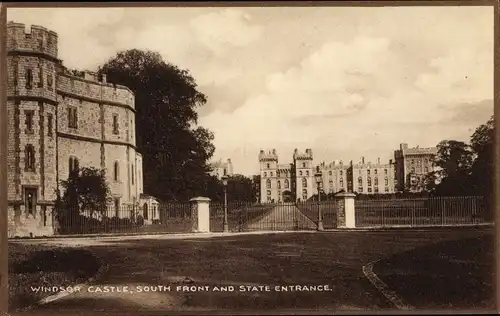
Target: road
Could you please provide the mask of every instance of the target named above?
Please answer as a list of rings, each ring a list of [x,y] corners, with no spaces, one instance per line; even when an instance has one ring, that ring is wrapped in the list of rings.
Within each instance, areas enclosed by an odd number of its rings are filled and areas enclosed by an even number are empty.
[[[60,247],[83,247],[91,250],[108,264],[107,271],[93,285],[93,294],[86,289],[25,312],[13,313],[13,315],[94,315],[98,314],[129,315],[175,312],[200,313],[204,311],[214,311],[218,314],[234,311],[263,312],[314,310],[319,313],[335,310],[356,311],[379,311],[396,308],[368,281],[362,271],[363,265],[394,254],[437,242],[492,234],[490,230],[455,229],[450,231],[438,230],[421,230],[293,233],[240,235],[210,238],[171,238],[158,236],[148,239],[126,239],[77,241],[70,239],[58,241]],[[219,292],[209,291],[186,292],[176,290],[177,286],[219,287],[224,286],[269,286],[294,285],[328,285],[331,290],[302,292],[250,291]],[[95,288],[105,286],[123,289],[127,287],[134,292],[120,293],[95,293]],[[155,292],[137,292],[137,286],[161,286],[170,287],[171,291]]]

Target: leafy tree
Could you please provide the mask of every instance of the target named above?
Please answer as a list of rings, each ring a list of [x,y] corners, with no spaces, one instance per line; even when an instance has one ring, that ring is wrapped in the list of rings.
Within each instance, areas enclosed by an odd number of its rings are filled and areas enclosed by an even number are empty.
[[[87,211],[91,213],[98,212],[100,213],[104,211],[109,200],[109,195],[110,191],[105,176],[105,171],[90,167],[83,167],[72,170],[67,180],[61,181],[61,185],[64,190],[64,194],[59,200],[60,205],[68,212],[75,211],[73,212]]]
[[[136,122],[136,142],[138,149],[143,155],[143,178],[145,191],[163,200],[186,200],[194,196],[208,194],[208,186],[215,181],[206,174],[209,170],[208,162],[214,152],[215,148],[212,142],[214,138],[213,133],[197,124],[198,116],[196,109],[206,103],[206,96],[199,91],[195,81],[189,72],[164,61],[159,53],[133,49],[119,52],[115,57],[107,61],[98,71],[99,75],[106,74],[108,82],[128,86],[135,94]]]
[[[471,179],[472,189],[475,194],[481,195],[492,198],[493,194],[494,180],[494,139],[495,131],[494,120],[493,115],[487,122],[477,128],[471,137],[471,147],[476,157],[474,162],[471,167]]]

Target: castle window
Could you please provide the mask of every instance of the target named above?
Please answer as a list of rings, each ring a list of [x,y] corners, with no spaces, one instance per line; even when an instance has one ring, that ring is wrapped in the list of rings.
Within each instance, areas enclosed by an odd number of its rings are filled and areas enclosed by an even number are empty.
[[[303,200],[306,201],[308,197],[307,190],[308,189],[304,189],[302,190]]]
[[[270,172],[270,176],[273,177],[273,172]]]
[[[377,169],[375,169],[374,172],[375,175],[377,175]]]
[[[362,186],[362,179],[360,176],[358,179],[358,185],[361,186]]]
[[[425,173],[428,173],[429,171],[428,167],[425,167]]]
[[[387,187],[385,187],[385,192],[389,192],[389,188]]]
[[[413,166],[411,169],[411,173],[414,173],[415,172],[415,168]]]
[[[276,188],[281,189],[281,183],[278,179],[277,186],[278,187]]]
[[[71,128],[78,128],[78,122],[77,109],[73,107],[68,107],[68,127]]]
[[[330,180],[329,183],[330,188],[333,188],[333,180]]]
[[[370,175],[370,169],[367,170],[367,175]]]
[[[388,172],[388,170],[386,169],[384,169],[384,173],[387,174]]]
[[[270,167],[270,164],[268,162],[267,164],[267,169],[271,168]]]
[[[343,188],[343,179],[340,179],[340,187]]]
[[[264,172],[264,177],[267,177],[267,172]]]
[[[302,176],[303,172],[302,174],[302,169],[300,172],[299,170],[299,175]]]
[[[411,163],[412,164],[416,163],[415,162],[412,158]]]
[[[343,171],[341,169],[340,174],[341,177],[343,175]]]
[[[306,176],[309,176],[309,171],[306,171]]]
[[[332,171],[329,171],[329,175],[332,176]]]
[[[367,180],[368,187],[369,186],[373,185],[372,184],[371,177],[368,177]]]
[[[43,68],[42,64],[39,64],[39,70],[38,75],[39,73],[38,87],[41,88],[43,87]]]
[[[26,110],[25,113],[25,117],[26,133],[32,134],[34,132],[33,129],[33,125],[34,111],[32,110]]]
[[[113,114],[113,134],[117,134],[119,133],[119,129],[118,116],[117,114]]]
[[[271,196],[271,190],[267,190],[267,195],[270,196]]]
[[[78,159],[74,157],[70,157],[69,160],[69,174],[71,174],[73,172],[78,170],[79,168],[79,164]]]
[[[284,182],[284,188],[287,189],[289,188],[289,183],[288,179],[285,179]]]
[[[35,151],[33,145],[29,144],[25,146],[25,171],[29,171],[34,172],[35,170]]]
[[[47,76],[47,83],[48,87],[52,87],[53,83],[53,78],[52,73],[49,73]]]
[[[277,177],[281,176],[280,175],[280,171],[278,169],[276,172]]]
[[[303,168],[306,168],[306,163],[303,163]]]
[[[114,164],[114,181],[119,181],[119,163],[116,161]]]
[[[378,179],[376,176],[374,179],[374,185],[377,186],[378,186]]]
[[[223,170],[223,175],[226,176],[227,174],[227,170],[225,167]]]
[[[33,73],[32,69],[28,68],[25,71],[26,89],[32,89],[33,79]]]
[[[375,187],[374,189],[374,193],[379,193],[379,191],[378,187]]]
[[[304,178],[302,180],[302,185],[303,187],[307,187],[307,180],[308,179]]]
[[[135,179],[134,172],[134,166],[132,163],[131,168],[131,182],[133,186],[134,184]]]
[[[53,135],[53,115],[51,114],[47,114],[47,132],[49,137],[52,137]]]
[[[267,179],[266,183],[266,187],[267,189],[271,189],[271,180],[269,179]]]
[[[388,182],[389,184],[388,178],[385,178],[385,186],[388,186]]]
[[[370,193],[372,192],[372,188],[370,187],[367,189],[369,194]]]
[[[363,191],[363,187],[358,187],[358,192],[362,193]]]

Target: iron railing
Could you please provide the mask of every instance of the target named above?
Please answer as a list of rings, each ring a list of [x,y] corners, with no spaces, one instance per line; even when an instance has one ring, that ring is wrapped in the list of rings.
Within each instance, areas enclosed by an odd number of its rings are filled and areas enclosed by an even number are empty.
[[[472,225],[481,224],[490,222],[490,218],[489,214],[491,210],[486,206],[484,198],[480,197],[471,196],[469,197],[438,197],[405,199],[363,200],[355,200],[356,227],[383,227],[406,226],[412,227],[427,226]]]

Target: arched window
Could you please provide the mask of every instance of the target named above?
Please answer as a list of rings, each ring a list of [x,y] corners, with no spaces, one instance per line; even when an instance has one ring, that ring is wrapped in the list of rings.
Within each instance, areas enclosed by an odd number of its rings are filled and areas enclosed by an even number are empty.
[[[267,195],[270,196],[271,196],[271,190],[267,190]]]
[[[284,184],[284,188],[287,189],[289,188],[289,180],[287,179],[285,179]]]
[[[114,181],[119,181],[119,163],[116,161],[114,164]]]
[[[340,187],[343,188],[343,179],[340,179]]]
[[[303,163],[303,168],[306,168],[306,163]]]
[[[269,169],[270,168],[270,164],[268,162],[267,164],[267,168]]]
[[[299,171],[299,175],[302,176],[303,172],[302,174],[302,171]]]
[[[341,177],[343,175],[343,171],[341,169],[340,174]]]
[[[385,186],[388,186],[388,182],[389,184],[388,178],[385,178]]]
[[[278,180],[277,183],[277,188],[280,189],[281,189],[281,181]]]
[[[376,176],[374,179],[374,185],[377,186],[378,186],[378,179]]]
[[[302,180],[302,185],[303,187],[307,187],[307,180],[308,179],[304,178]]]
[[[25,146],[25,167],[26,171],[35,171],[35,151],[33,145],[29,144]]]
[[[308,189],[303,189],[302,192],[303,196],[302,197],[303,201],[306,201],[308,197],[307,190]]]
[[[368,177],[367,180],[368,187],[369,186],[373,185],[372,184],[371,181],[372,183],[371,178],[372,177]]]
[[[360,178],[359,176],[358,181],[359,186],[362,186],[362,181],[363,183],[361,176]]]
[[[264,177],[267,177],[267,172],[264,172]]]
[[[333,188],[333,180],[329,180],[329,187],[332,188]]]
[[[267,179],[266,184],[267,189],[270,189],[271,187],[271,180],[269,179]]]

